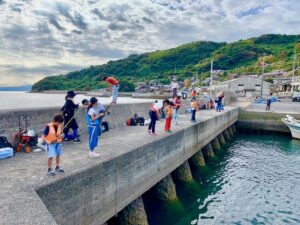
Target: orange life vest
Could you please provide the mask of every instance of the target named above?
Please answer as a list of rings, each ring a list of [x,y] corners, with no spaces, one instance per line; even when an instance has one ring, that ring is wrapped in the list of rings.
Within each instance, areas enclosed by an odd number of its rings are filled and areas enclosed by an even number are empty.
[[[54,126],[53,122],[48,124],[49,128],[49,132],[47,136],[44,136],[44,140],[48,143],[46,144],[50,144],[54,142],[58,142],[58,143],[62,142],[62,124],[58,125],[57,132],[56,131],[54,127]]]

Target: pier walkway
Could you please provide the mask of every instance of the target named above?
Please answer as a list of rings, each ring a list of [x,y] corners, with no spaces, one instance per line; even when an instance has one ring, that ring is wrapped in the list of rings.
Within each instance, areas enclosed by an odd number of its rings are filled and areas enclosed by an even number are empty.
[[[138,196],[157,181],[165,176],[190,157],[192,153],[185,152],[191,138],[202,143],[196,143],[199,148],[205,145],[229,126],[236,122],[238,114],[237,107],[227,107],[224,112],[218,113],[213,110],[197,111],[197,123],[193,124],[190,120],[190,114],[181,115],[179,125],[172,124],[173,134],[165,134],[164,129],[164,122],[157,122],[157,132],[159,136],[148,135],[146,126],[126,127],[115,128],[103,134],[100,140],[100,145],[95,151],[101,154],[99,158],[88,158],[88,147],[85,134],[82,138],[82,143],[78,144],[71,143],[65,144],[63,148],[62,163],[65,173],[50,177],[46,175],[47,165],[47,159],[45,151],[34,153],[17,153],[14,158],[0,161],[0,224],[7,225],[16,224],[29,225],[47,224],[51,225],[60,224],[96,224],[100,221],[104,222],[132,201],[134,197],[128,192],[134,192],[133,187],[128,186],[128,190],[119,191],[117,187],[111,185],[113,179],[120,183],[114,185],[127,185],[127,181],[133,185],[136,179],[143,179],[138,182],[148,184],[139,186],[143,189],[134,195]],[[129,172],[142,171],[155,161],[159,156],[169,168],[164,168],[157,162],[157,171],[147,176],[147,170],[135,177],[130,177],[122,180]],[[172,153],[173,145],[180,150],[180,160],[169,158],[175,164],[171,166],[165,161],[171,156],[178,157]],[[123,172],[115,171],[116,166],[108,166],[118,157],[118,167],[123,167]],[[99,182],[108,184],[101,190],[95,183]],[[78,217],[90,217],[90,221],[78,221]],[[118,196],[124,197],[124,202],[118,201]],[[93,186],[98,189],[89,195]],[[96,216],[100,209],[104,215]],[[132,169],[132,160],[136,166]],[[158,176],[159,171],[165,171]],[[116,199],[109,199],[112,195]],[[135,151],[132,155],[127,153]],[[78,209],[85,206],[84,210]],[[108,204],[111,200],[112,204]],[[195,149],[194,152],[200,149]]]

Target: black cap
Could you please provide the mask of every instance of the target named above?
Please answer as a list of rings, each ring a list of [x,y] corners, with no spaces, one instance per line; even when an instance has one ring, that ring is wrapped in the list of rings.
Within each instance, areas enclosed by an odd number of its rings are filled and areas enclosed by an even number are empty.
[[[67,94],[68,97],[75,97],[77,94],[73,91],[68,91]]]
[[[98,102],[97,98],[93,97],[90,99],[90,104],[92,105],[96,103],[97,102]]]

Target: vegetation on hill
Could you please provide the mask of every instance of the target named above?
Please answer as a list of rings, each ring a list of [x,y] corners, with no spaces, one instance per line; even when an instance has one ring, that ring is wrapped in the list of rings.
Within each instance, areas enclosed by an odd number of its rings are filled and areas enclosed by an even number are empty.
[[[278,69],[292,70],[292,59],[295,52],[300,52],[300,35],[280,35],[270,34],[258,37],[231,43],[220,43],[205,41],[194,42],[171,49],[142,54],[134,54],[124,59],[112,61],[102,65],[90,67],[79,71],[71,72],[65,75],[47,77],[33,85],[32,91],[55,90],[65,90],[69,89],[80,90],[93,90],[107,86],[101,81],[101,77],[107,75],[113,75],[120,79],[121,85],[121,91],[134,91],[134,82],[141,81],[155,80],[160,83],[169,83],[172,75],[176,72],[177,78],[182,79],[194,76],[198,71],[202,79],[209,76],[210,64],[212,58],[214,61],[214,69],[227,71],[219,79],[228,79],[228,73],[247,74],[258,74],[261,70],[260,66],[263,59],[267,65],[266,72]],[[265,52],[266,56],[262,56]]]

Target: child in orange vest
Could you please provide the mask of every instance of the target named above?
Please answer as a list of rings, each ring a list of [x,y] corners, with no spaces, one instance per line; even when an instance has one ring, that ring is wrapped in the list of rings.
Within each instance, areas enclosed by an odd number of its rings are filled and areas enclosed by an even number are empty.
[[[169,133],[173,131],[170,130],[171,127],[171,125],[173,114],[173,108],[174,104],[172,102],[168,102],[168,105],[166,107],[166,118],[165,127],[165,131]]]
[[[62,124],[64,120],[63,116],[59,115],[56,115],[51,123],[47,124],[45,129],[44,132],[43,139],[47,144],[48,167],[47,175],[53,176],[57,173],[55,172],[59,172],[63,173],[64,171],[62,167],[60,167],[60,157],[62,152],[60,147],[62,140],[63,142],[62,133],[63,135],[62,128]],[[52,167],[52,163],[54,156],[56,160],[56,166],[55,171]]]

